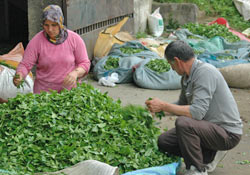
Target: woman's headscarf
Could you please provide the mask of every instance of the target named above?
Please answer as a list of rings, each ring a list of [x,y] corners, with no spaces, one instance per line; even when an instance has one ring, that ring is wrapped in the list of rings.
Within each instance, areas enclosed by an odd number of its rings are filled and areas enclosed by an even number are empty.
[[[58,36],[56,36],[56,40],[50,38],[48,34],[45,32],[44,32],[48,40],[52,43],[57,45],[62,43],[67,39],[68,35],[68,33],[66,27],[63,25],[64,21],[64,17],[61,9],[60,6],[56,5],[48,5],[43,11],[43,23],[47,20],[49,20],[58,23],[60,28],[60,31]]]

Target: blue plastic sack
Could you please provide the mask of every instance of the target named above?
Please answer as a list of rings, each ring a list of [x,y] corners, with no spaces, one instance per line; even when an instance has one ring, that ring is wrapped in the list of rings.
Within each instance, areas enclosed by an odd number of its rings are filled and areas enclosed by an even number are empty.
[[[111,56],[114,57],[119,58],[119,66],[120,67],[109,70],[106,70],[105,67],[106,61],[108,60],[109,56],[105,56],[107,57],[104,57],[100,60],[99,60],[95,66],[93,71],[94,75],[94,78],[97,80],[101,79],[100,78],[109,76],[114,72],[118,74],[118,77],[119,79],[117,83],[129,83],[133,82],[133,66],[134,66],[140,63],[143,59],[135,56],[125,57],[115,56]]]
[[[165,72],[159,73],[152,70],[145,65],[152,59],[146,59],[141,62],[139,67],[137,68],[136,69],[133,75],[133,79],[135,84],[140,87],[149,89],[168,90],[173,90],[180,89],[181,87],[181,76],[176,73],[172,68],[167,72]]]
[[[180,162],[175,162],[173,163],[162,166],[152,167],[144,169],[136,170],[137,171],[128,172],[124,174],[121,175],[176,175],[177,168],[180,166]]]
[[[217,68],[220,68],[228,66],[241,64],[250,63],[250,59],[237,59],[227,60],[223,60],[217,59],[217,56],[219,56],[222,54],[213,54],[206,53],[199,55],[197,58],[197,59],[203,61],[201,62],[205,62],[213,65]]]

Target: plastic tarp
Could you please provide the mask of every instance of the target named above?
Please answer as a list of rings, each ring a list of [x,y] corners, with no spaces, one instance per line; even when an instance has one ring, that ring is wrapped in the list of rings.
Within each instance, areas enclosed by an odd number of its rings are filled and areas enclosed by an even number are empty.
[[[151,58],[160,58],[160,56],[156,53],[152,51],[148,48],[146,47],[138,41],[134,40],[135,41],[130,41],[125,43],[121,45],[117,44],[114,44],[108,55],[112,55],[124,57],[132,56],[136,56],[142,58],[142,59]],[[139,53],[129,54],[124,53],[119,49],[121,48],[131,48],[136,49],[140,49],[144,50],[140,52]]]
[[[93,71],[94,75],[94,78],[97,80],[101,79],[100,78],[109,76],[114,72],[118,74],[118,79],[119,79],[117,83],[128,83],[133,82],[133,76],[134,66],[140,63],[143,59],[139,57],[133,56],[124,57],[118,56],[113,56],[115,55],[111,56],[114,57],[119,58],[119,67],[114,69],[108,70],[107,70],[104,68],[107,60],[108,60],[109,56],[104,57],[100,60],[99,60],[95,66]]]
[[[188,39],[189,36],[193,36],[200,39],[201,40],[204,40],[208,38],[198,35],[194,34],[187,29],[179,29],[175,31],[174,30],[174,35],[180,40],[196,41],[198,42],[200,40],[193,39]]]
[[[202,39],[187,39],[188,35],[192,35],[197,36],[188,31],[188,29],[180,29],[175,32],[175,35],[181,40],[183,40],[189,44],[194,50],[204,52],[202,53],[197,55],[197,59],[211,64],[218,68],[225,67],[225,66],[249,63],[250,59],[250,42],[246,41],[243,40],[238,42],[232,43],[227,42],[223,37],[219,37],[219,36],[208,39],[202,37],[198,37]],[[220,56],[232,56],[233,59],[219,59]]]
[[[245,48],[250,47],[250,42],[242,40],[242,41],[231,43],[227,42],[223,37],[217,36],[210,39],[207,38],[199,35],[196,35],[192,33],[187,29],[180,29],[175,31],[175,34],[179,40],[183,40],[190,44],[194,49],[199,50],[205,50],[209,52],[213,53],[225,50],[235,50],[241,48]],[[188,36],[194,36],[201,39],[188,39]]]
[[[219,59],[217,58],[223,54],[216,54],[204,53],[202,54],[201,54],[196,58],[202,61],[203,62],[205,62],[213,65],[217,68],[221,68],[229,66],[233,66],[234,65],[250,63],[250,58],[246,59],[235,59],[229,60],[231,59],[227,60]]]
[[[176,175],[176,172],[180,164],[180,162],[176,162],[162,166],[152,167],[138,170],[130,172],[128,172],[124,174],[121,175]]]
[[[171,69],[167,72],[159,73],[152,70],[145,65],[152,59],[147,59],[142,61],[139,67],[137,67],[134,73],[133,77],[135,84],[139,86],[140,87],[150,89],[167,90],[180,89],[181,87],[181,76],[179,76],[176,72]]]
[[[34,173],[34,174],[39,175],[119,175],[119,171],[118,167],[114,167],[102,162],[95,160],[86,160],[81,162],[80,162],[75,165],[66,168],[59,171],[53,172]],[[20,173],[3,170],[0,169],[0,174],[3,174],[8,175],[6,174],[12,175],[16,175],[20,174]]]
[[[54,174],[63,175],[61,174],[70,175],[119,175],[119,171],[118,167],[114,167],[108,164],[95,160],[87,160],[80,162],[75,165],[64,169],[56,172],[48,173],[41,173],[41,175],[50,174],[50,175]]]

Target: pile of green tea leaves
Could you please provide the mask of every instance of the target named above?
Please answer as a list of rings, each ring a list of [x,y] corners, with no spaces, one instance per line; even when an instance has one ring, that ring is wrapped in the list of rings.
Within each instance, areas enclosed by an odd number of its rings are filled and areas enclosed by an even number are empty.
[[[156,141],[159,134],[159,130],[155,125],[151,115],[145,108],[138,106],[121,107],[121,100],[115,101],[105,93],[103,94],[92,86],[84,83],[70,91],[65,90],[60,93],[53,92],[49,93],[43,92],[40,94],[18,94],[17,97],[10,99],[8,103],[0,104],[0,162],[0,169],[18,173],[16,174],[33,174],[39,172],[50,172],[57,171],[75,164],[81,161],[90,159],[101,161],[113,166],[118,166],[121,173],[138,169],[167,164],[177,160],[177,158],[167,156],[158,150]]]
[[[186,28],[191,32],[194,34],[201,35],[199,36],[204,36],[208,38],[212,38],[216,36],[218,36],[222,37],[228,41],[229,42],[233,42],[240,41],[240,38],[232,33],[233,32],[230,32],[228,28],[222,25],[216,24],[209,25],[203,24],[199,24],[190,23],[183,25],[182,28]]]
[[[132,54],[139,53],[143,51],[143,49],[137,48],[123,47],[119,49],[122,50],[120,51],[126,54]]]
[[[119,67],[119,59],[121,58],[109,56],[107,60],[106,61],[106,62],[104,66],[105,69],[108,70],[114,69]]]
[[[159,73],[167,72],[169,71],[171,67],[169,63],[168,63],[166,59],[153,59],[149,61],[146,65],[146,67],[147,67],[152,70]]]

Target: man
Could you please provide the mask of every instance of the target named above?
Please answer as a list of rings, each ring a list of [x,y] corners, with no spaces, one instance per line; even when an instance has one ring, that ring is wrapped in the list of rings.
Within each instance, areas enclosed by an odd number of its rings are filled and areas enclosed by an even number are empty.
[[[159,136],[158,142],[158,146],[161,151],[183,157],[187,169],[185,175],[207,175],[207,172],[211,172],[215,169],[217,164],[223,159],[226,154],[227,150],[231,149],[239,143],[242,133],[242,124],[236,103],[230,90],[221,73],[213,66],[209,64],[200,62],[199,60],[195,59],[194,53],[191,47],[183,41],[178,40],[170,43],[165,50],[165,57],[175,71],[182,76],[182,90],[178,102],[175,104],[168,103],[156,98],[145,102],[151,112],[156,112],[163,111],[171,113],[178,116],[175,123],[175,128],[171,129]]]

